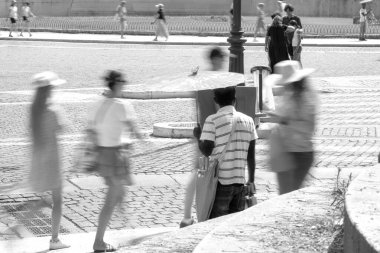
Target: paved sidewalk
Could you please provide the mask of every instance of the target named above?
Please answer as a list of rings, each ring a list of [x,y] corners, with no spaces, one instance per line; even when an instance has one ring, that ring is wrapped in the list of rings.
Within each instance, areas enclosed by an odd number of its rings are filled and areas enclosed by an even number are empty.
[[[65,42],[94,43],[130,44],[149,44],[172,45],[221,45],[226,46],[230,44],[227,41],[227,37],[213,36],[196,36],[174,35],[170,37],[168,41],[160,40],[162,41],[153,41],[154,36],[130,35],[125,36],[125,39],[121,39],[119,35],[100,34],[68,33],[57,33],[43,32],[33,33],[33,37],[18,37],[15,32],[13,38],[8,37],[8,33],[4,31],[0,33],[0,40],[27,41]],[[360,41],[355,38],[327,38],[323,39],[319,38],[305,38],[302,44],[306,47],[380,47],[380,39],[370,39],[366,41]],[[247,40],[246,46],[264,46],[264,38],[258,38],[258,42],[253,42],[253,40],[250,36]]]

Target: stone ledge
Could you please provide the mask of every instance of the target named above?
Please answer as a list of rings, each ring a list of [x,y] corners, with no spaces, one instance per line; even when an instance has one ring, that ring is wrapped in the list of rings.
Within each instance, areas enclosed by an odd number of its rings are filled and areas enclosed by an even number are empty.
[[[318,187],[312,187],[306,188],[284,195],[273,198],[235,215],[221,224],[204,238],[194,250],[195,253],[212,252],[308,252],[313,251],[322,252],[326,252],[333,239],[332,236],[332,221],[333,211],[331,205],[333,200],[331,194],[333,187],[333,183],[326,183]],[[325,229],[327,225],[327,229],[331,225],[331,230]],[[330,238],[323,240],[320,238]]]
[[[376,253],[380,252],[380,200],[380,165],[377,165],[360,174],[351,184],[346,195],[345,204],[346,210],[345,208],[344,245],[344,252],[349,253]]]

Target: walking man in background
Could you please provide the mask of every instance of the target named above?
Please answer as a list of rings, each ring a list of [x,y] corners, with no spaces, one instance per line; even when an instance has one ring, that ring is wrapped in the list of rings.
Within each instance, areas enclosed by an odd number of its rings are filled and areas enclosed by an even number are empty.
[[[22,37],[23,37],[23,33],[25,29],[26,28],[28,32],[30,37],[32,36],[31,32],[30,31],[30,18],[35,17],[31,10],[30,5],[28,2],[25,2],[22,7],[22,29],[20,35]]]
[[[244,210],[245,206],[244,192],[245,176],[245,167],[248,162],[248,173],[249,177],[247,182],[248,194],[252,195],[255,190],[254,184],[255,164],[255,141],[258,137],[256,131],[254,122],[252,118],[235,110],[235,87],[228,87],[214,90],[214,100],[220,108],[216,114],[212,114],[207,118],[203,127],[203,131],[198,127],[194,129],[194,134],[198,141],[200,151],[206,156],[210,156],[210,160],[218,156],[226,149],[224,158],[218,165],[218,182],[214,204],[210,215],[210,219],[237,212]]]
[[[361,4],[361,8],[359,12],[360,18],[360,29],[359,40],[362,41],[366,41],[365,36],[367,24],[367,13],[368,15],[366,8],[366,0],[360,2]]]

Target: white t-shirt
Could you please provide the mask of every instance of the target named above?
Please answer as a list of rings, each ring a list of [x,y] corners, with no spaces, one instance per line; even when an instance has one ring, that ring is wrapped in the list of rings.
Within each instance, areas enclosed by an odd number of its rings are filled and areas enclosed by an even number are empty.
[[[9,9],[9,18],[12,18],[17,19],[18,17],[18,10],[17,6],[11,6]]]
[[[23,6],[22,9],[22,16],[26,17],[30,17],[34,15],[33,14],[32,15],[31,10],[29,6]]]
[[[124,100],[115,98],[106,98],[97,103],[90,115],[90,121],[93,121],[94,128],[97,134],[98,142],[99,146],[107,147],[111,147],[120,146],[122,143],[122,136],[123,130],[127,128],[127,122],[135,122],[136,118],[133,106],[128,102]]]
[[[367,10],[362,8],[361,8],[359,12],[360,18],[360,22],[365,22],[366,20],[366,16],[365,15],[367,14]]]
[[[294,33],[292,41],[292,45],[293,47],[297,47],[297,46],[299,42],[300,47],[302,43],[301,44],[302,39],[301,41],[303,30],[298,28],[297,28]]]

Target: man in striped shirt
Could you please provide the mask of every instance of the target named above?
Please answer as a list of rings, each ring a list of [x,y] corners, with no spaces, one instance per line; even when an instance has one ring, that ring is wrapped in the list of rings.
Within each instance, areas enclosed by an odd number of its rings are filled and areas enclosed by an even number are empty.
[[[206,156],[210,156],[210,159],[214,159],[222,153],[229,139],[232,129],[232,121],[234,116],[236,120],[236,129],[232,135],[231,141],[227,148],[224,159],[219,163],[218,177],[219,181],[217,187],[214,205],[211,212],[210,218],[214,218],[228,214],[244,210],[245,204],[244,194],[245,174],[246,165],[248,164],[248,172],[249,178],[247,183],[249,195],[254,193],[255,154],[255,141],[258,137],[256,131],[254,122],[252,118],[242,113],[236,111],[234,107],[235,101],[235,87],[229,87],[214,90],[215,95],[214,100],[220,107],[216,114],[210,115],[206,120],[201,134],[200,128],[194,128],[194,134],[199,142],[199,150]]]

